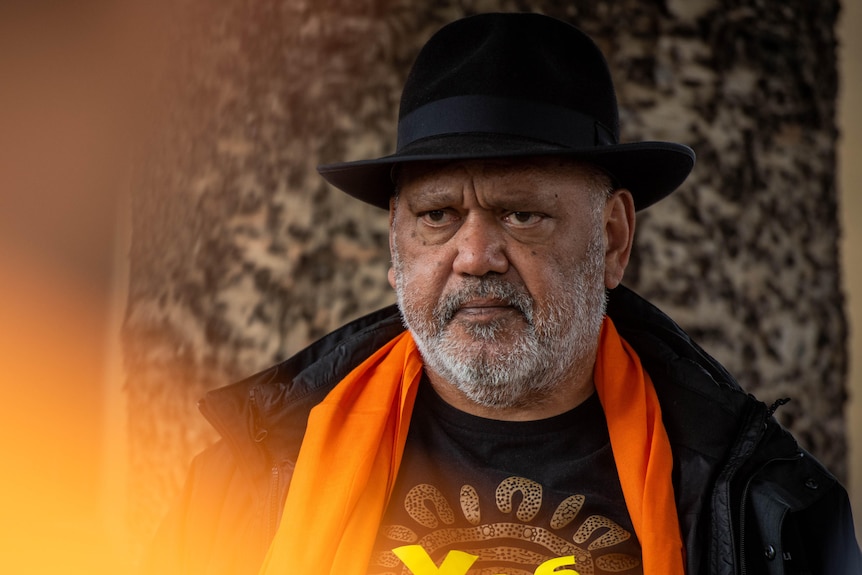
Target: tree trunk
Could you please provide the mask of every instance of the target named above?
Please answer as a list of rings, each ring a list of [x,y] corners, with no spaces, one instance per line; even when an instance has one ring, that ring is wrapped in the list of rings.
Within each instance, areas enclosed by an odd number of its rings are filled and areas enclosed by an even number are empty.
[[[131,283],[124,335],[130,411],[134,524],[146,538],[183,480],[191,456],[215,438],[194,402],[206,391],[269,366],[346,321],[394,300],[388,282],[388,215],[327,187],[315,170],[317,163],[375,157],[392,151],[400,87],[417,49],[441,25],[467,13],[462,2],[411,2],[407,0],[234,0],[219,3],[185,0],[172,8],[161,92],[163,105],[133,183]],[[699,156],[694,173],[677,193],[640,215],[636,248],[625,282],[665,310],[735,374],[745,388],[768,403],[785,396],[795,400],[777,413],[806,447],[842,477],[845,472],[844,418],[847,331],[839,282],[835,180],[836,0],[751,2],[709,0],[520,2],[487,0],[473,4],[482,11],[534,10],[569,20],[593,36],[607,54],[620,99],[623,140],[661,139],[690,144]]]

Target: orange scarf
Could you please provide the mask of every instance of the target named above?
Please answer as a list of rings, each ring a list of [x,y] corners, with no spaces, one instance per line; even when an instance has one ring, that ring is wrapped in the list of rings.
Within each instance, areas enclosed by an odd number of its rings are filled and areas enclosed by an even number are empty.
[[[405,331],[357,367],[312,411],[287,498],[282,522],[261,568],[260,575],[280,575],[310,573],[336,575],[365,574],[402,457],[412,409],[422,371],[422,360],[411,336]],[[595,371],[596,387],[607,418],[612,449],[616,461],[625,501],[642,548],[644,573],[684,574],[682,548],[671,481],[672,458],[655,391],[635,352],[619,336],[609,318],[604,319]]]
[[[602,326],[594,375],[596,390],[606,415],[611,445],[626,505],[642,550],[643,572],[647,575],[660,573],[668,575],[681,575],[685,573],[684,556],[672,484],[673,459],[669,440],[662,422],[660,406],[652,381],[642,366],[636,352],[619,335],[612,321],[606,316]]]
[[[381,519],[394,484],[404,447],[411,413],[422,370],[421,357],[409,332],[404,332],[384,346],[344,378],[311,413],[287,497],[281,523],[259,573],[263,575],[323,574],[330,575],[365,574]]]

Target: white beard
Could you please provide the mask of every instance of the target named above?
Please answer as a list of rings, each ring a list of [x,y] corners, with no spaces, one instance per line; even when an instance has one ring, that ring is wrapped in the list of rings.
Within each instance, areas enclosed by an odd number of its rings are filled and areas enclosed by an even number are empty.
[[[542,308],[537,308],[532,297],[523,286],[510,283],[495,273],[467,280],[454,292],[442,297],[434,309],[428,310],[409,294],[422,289],[408,285],[396,248],[392,256],[398,302],[406,326],[410,331],[427,366],[461,391],[468,399],[481,406],[495,408],[518,408],[548,401],[559,387],[572,379],[592,372],[599,333],[606,308],[606,296],[604,286],[604,249],[598,212],[584,259],[573,265],[570,274],[559,274],[556,282],[561,292],[551,296]],[[460,307],[472,298],[497,298],[523,313],[526,328],[509,332],[506,320],[466,324],[465,331],[473,340],[466,343],[452,334],[450,323]],[[511,341],[505,345],[500,339]]]

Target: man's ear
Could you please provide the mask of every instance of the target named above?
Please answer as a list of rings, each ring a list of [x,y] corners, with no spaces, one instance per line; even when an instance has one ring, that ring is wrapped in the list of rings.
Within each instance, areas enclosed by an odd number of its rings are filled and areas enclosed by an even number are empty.
[[[633,198],[629,190],[621,188],[614,191],[606,201],[604,212],[605,260],[605,269],[604,280],[606,289],[613,289],[619,285],[630,258],[635,228],[635,210]]]
[[[390,262],[394,257],[394,235],[395,215],[397,199],[397,196],[393,195],[390,199],[389,208],[389,236]],[[389,283],[394,290],[396,287],[395,271],[391,264],[390,265],[387,276]]]

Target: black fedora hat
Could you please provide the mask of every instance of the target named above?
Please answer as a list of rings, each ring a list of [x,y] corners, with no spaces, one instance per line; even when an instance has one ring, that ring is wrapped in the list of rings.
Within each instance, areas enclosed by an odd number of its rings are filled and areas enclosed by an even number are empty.
[[[392,176],[394,166],[410,162],[534,156],[565,156],[590,162],[609,172],[618,186],[630,189],[637,209],[643,209],[671,193],[686,179],[694,164],[695,154],[688,146],[666,142],[620,143],[618,111],[614,88],[604,56],[589,36],[567,23],[546,16],[527,13],[473,15],[446,25],[433,36],[420,52],[404,86],[400,105],[396,153],[381,158],[321,165],[317,169],[330,184],[363,201],[387,210],[394,187]]]

